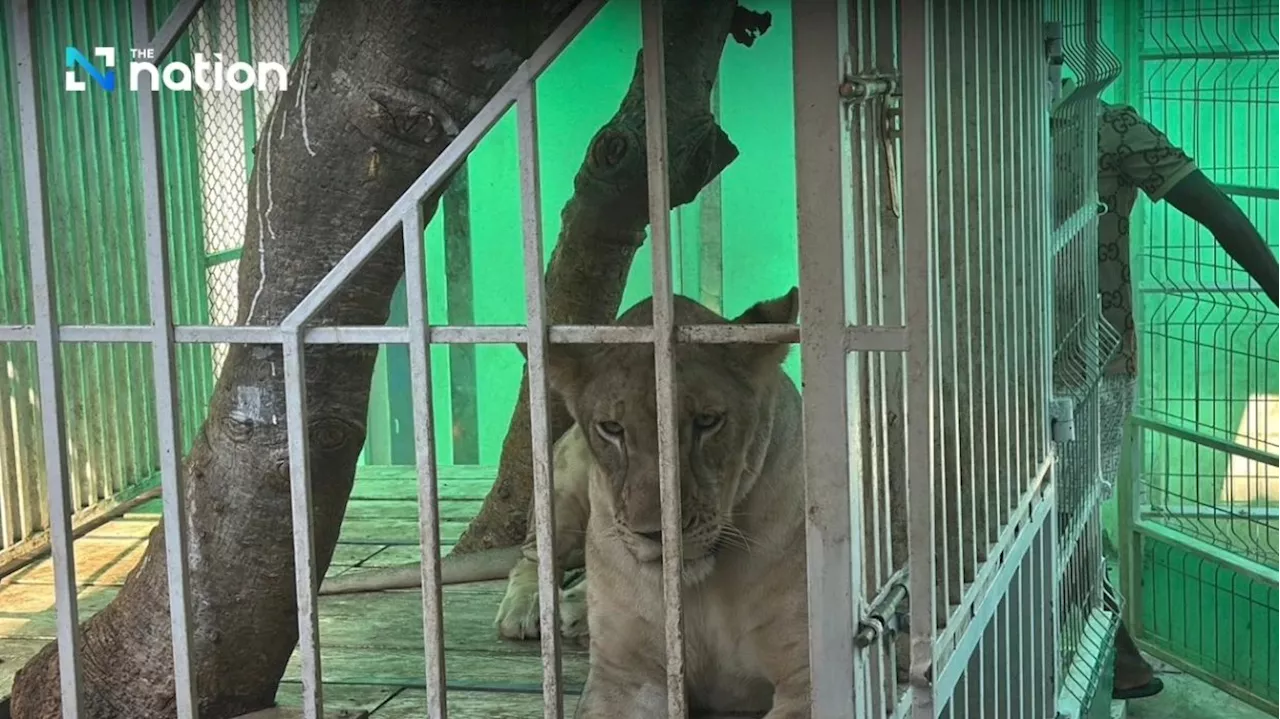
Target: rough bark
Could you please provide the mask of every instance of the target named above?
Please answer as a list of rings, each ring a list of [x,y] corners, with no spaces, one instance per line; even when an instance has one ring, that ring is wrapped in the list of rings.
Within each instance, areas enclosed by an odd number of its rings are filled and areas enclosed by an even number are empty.
[[[277,324],[403,192],[576,4],[573,0],[502,1],[324,0],[316,12],[307,40],[260,139],[249,190],[252,203],[239,282],[241,324]],[[280,349],[272,345],[232,348],[211,401],[210,412],[185,462],[196,673],[201,717],[222,719],[269,707],[297,639],[286,432]],[[83,718],[156,719],[175,716],[165,552],[160,528],[114,601],[82,625]],[[332,557],[363,441],[375,347],[313,347],[306,351],[317,570],[322,576]],[[379,325],[386,321],[393,289],[403,273],[403,257],[395,240],[319,315],[320,324]],[[10,708],[17,719],[54,719],[60,716],[58,651],[51,642],[16,675]]]
[[[643,243],[648,223],[645,128],[642,53],[638,53],[633,79],[616,115],[593,137],[575,181],[574,193],[562,212],[562,228],[547,270],[545,299],[548,318],[555,324],[606,324],[615,320],[634,255]],[[734,0],[666,3],[664,17],[670,193],[673,208],[689,202],[737,156],[737,149],[716,122],[709,103],[725,42],[730,34],[746,45],[769,26],[769,17],[738,9]],[[523,542],[531,498],[531,444],[527,378],[525,374],[502,450],[496,483],[454,550],[458,554]],[[553,442],[573,423],[561,401],[554,397],[551,409]]]

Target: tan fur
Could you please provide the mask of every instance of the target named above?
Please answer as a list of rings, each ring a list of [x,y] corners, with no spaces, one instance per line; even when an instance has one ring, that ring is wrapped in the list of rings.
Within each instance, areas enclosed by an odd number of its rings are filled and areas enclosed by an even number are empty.
[[[587,485],[591,464],[589,448],[579,426],[575,424],[558,440],[553,449],[554,542],[557,560],[556,586],[562,586],[564,571],[584,566],[585,533],[589,514]],[[509,639],[530,639],[539,637],[538,549],[534,513],[531,505],[528,519],[526,537],[521,549],[522,554],[509,573],[506,593],[499,607],[495,621],[500,636]],[[581,583],[561,592],[561,636],[582,641],[587,635],[586,584]]]
[[[680,345],[677,349],[677,417],[681,447],[679,461],[682,490],[686,663],[686,681],[691,709],[716,713],[768,711],[767,719],[810,718],[801,408],[799,393],[780,368],[788,346],[742,344],[726,346]],[[589,348],[555,345],[551,355],[551,379],[578,423],[557,447],[557,473],[562,458],[585,457],[590,506],[585,545],[591,669],[577,715],[585,719],[646,719],[665,716],[665,645],[660,543],[640,535],[661,530],[652,347],[620,345]],[[536,613],[536,540],[525,542],[525,557],[513,571],[498,622],[527,629]],[[753,306],[736,323],[794,323],[799,299],[794,288],[788,295]],[[675,298],[677,324],[722,324],[725,320],[685,297]],[[572,551],[576,527],[557,518],[557,555]],[[652,320],[647,300],[619,318],[620,324],[645,325]],[[577,486],[567,482],[556,489],[566,492]],[[557,509],[570,500],[557,495]]]

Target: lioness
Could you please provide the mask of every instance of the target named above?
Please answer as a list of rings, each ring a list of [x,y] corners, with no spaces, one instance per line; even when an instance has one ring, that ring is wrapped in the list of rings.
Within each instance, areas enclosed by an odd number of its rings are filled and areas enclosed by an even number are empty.
[[[767,713],[765,718],[810,717],[801,408],[799,393],[780,367],[790,348],[784,345],[733,344],[725,345],[679,345],[676,350],[677,406],[682,498],[687,688],[692,709],[723,713]],[[577,422],[554,446],[557,563],[561,572],[580,565],[586,553],[587,582],[562,593],[562,633],[579,638],[590,630],[590,670],[578,717],[645,718],[665,716],[665,652],[653,349],[650,345],[550,346],[549,379]],[[508,586],[495,621],[502,636],[515,639],[538,637],[537,543],[532,520],[523,545],[444,560],[445,583],[496,577],[510,568]],[[414,565],[372,575],[327,580],[321,594],[418,586],[420,574]],[[744,324],[794,324],[798,313],[798,289],[755,305],[733,321]],[[722,324],[727,320],[691,300],[677,295],[673,304],[677,324]],[[620,317],[617,324],[646,325],[652,321],[651,301],[645,300]]]
[[[800,394],[780,367],[790,348],[785,345],[753,344],[707,345],[680,344],[676,348],[677,413],[682,500],[685,603],[686,684],[692,709],[719,713],[765,712],[768,719],[810,716],[801,410]],[[590,454],[588,485],[590,508],[585,550],[591,666],[577,715],[582,718],[645,719],[664,716],[666,678],[654,363],[651,345],[551,346],[549,358],[549,382],[565,400]],[[739,323],[794,323],[798,313],[798,290],[757,304],[733,321]],[[690,299],[675,297],[675,321],[680,324],[713,324],[727,321]],[[619,325],[650,324],[652,303],[646,300],[622,315]]]

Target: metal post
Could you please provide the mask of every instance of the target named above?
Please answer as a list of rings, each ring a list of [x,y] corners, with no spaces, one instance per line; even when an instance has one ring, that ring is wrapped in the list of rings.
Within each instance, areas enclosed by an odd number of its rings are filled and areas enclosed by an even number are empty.
[[[851,239],[845,223],[852,152],[838,89],[842,80],[842,59],[848,50],[847,3],[840,0],[797,3],[793,9],[793,45],[795,76],[796,169],[801,292],[802,385],[811,389],[804,394],[804,426],[811,693],[813,716],[855,717],[853,682],[855,598],[852,591],[854,554],[850,504],[849,389],[845,335],[853,300],[844,269],[851,266]]]
[[[136,93],[139,115],[139,160],[146,248],[149,305],[151,322],[149,336],[151,350],[156,408],[156,427],[162,490],[166,563],[174,660],[174,680],[177,715],[181,719],[194,719],[197,715],[197,690],[191,655],[192,639],[189,582],[187,517],[182,470],[178,388],[170,304],[171,286],[163,187],[164,182],[158,98],[156,93],[143,89]],[[133,0],[132,17],[135,38],[150,36],[149,0]]]
[[[148,26],[141,35],[137,32],[140,28],[135,25],[135,38],[151,37],[150,41],[147,46],[151,53],[150,63],[157,64],[169,53],[203,6],[206,0],[180,0],[160,27],[153,37]]]
[[[289,459],[289,472],[299,636],[298,650],[301,662],[303,716],[307,719],[320,719],[323,714],[321,667],[318,638],[317,577],[315,562],[312,498],[309,470],[309,444],[307,418],[304,345],[299,331],[286,336],[282,346]]]
[[[554,481],[551,450],[547,357],[548,341],[544,291],[541,202],[539,174],[536,90],[533,78],[529,80],[516,103],[523,233],[524,276],[528,339],[527,350],[532,462],[534,490],[534,517],[538,556],[538,576],[541,648],[543,667],[543,703],[545,719],[558,719],[563,715],[562,664],[560,636],[558,571],[555,548]]]
[[[413,403],[415,455],[418,479],[419,534],[421,545],[422,601],[427,700],[428,719],[445,719],[447,714],[446,663],[444,648],[444,630],[437,472],[430,350],[427,322],[428,317],[423,245],[424,224],[422,206],[416,203],[403,220],[402,228],[405,260],[406,319],[409,335],[410,374]]]
[[[935,248],[933,153],[933,48],[934,42],[932,6],[928,0],[901,0],[903,209],[905,317],[909,344],[906,357],[906,464],[911,650],[910,678],[914,689],[913,717],[934,719],[933,658],[936,615],[935,509],[933,480],[934,450],[932,439],[934,382],[930,342],[933,301],[932,265]]]
[[[669,719],[684,719],[687,715],[684,668],[684,632],[682,532],[676,403],[677,391],[674,367],[673,288],[671,277],[670,220],[663,20],[663,0],[644,0],[642,7],[643,55],[650,240],[652,251],[653,313],[658,455],[662,528],[662,557],[666,647],[667,701]]]
[[[64,449],[64,402],[62,392],[58,326],[52,294],[57,285],[52,261],[53,251],[44,199],[45,180],[42,159],[43,142],[35,63],[35,27],[29,0],[14,0],[12,20],[15,69],[22,154],[23,178],[32,282],[34,333],[38,360],[41,426],[44,443],[50,522],[50,546],[53,563],[57,638],[63,719],[78,719],[83,702],[80,684],[78,609],[71,516],[73,510],[68,493],[69,474]]]

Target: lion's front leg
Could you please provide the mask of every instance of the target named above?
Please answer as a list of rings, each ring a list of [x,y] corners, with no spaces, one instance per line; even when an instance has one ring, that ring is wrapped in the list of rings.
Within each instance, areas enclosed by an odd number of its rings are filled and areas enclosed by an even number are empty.
[[[513,568],[509,575],[505,594],[501,602],[494,622],[502,638],[515,640],[534,639],[540,637],[538,578],[538,564],[523,556]]]
[[[589,520],[588,479],[591,465],[585,440],[575,424],[556,444],[554,454],[555,481],[553,491],[555,522],[553,529],[557,569],[555,579],[557,590],[563,585],[564,571],[582,566],[586,527]],[[523,556],[509,573],[506,591],[494,621],[501,637],[515,640],[534,639],[540,637],[538,577],[538,545],[533,501],[528,509],[526,537],[521,549]],[[560,611],[563,637],[582,640],[587,635],[585,582],[581,582],[582,589],[572,588],[562,593]]]
[[[494,622],[502,639],[525,640],[540,638],[540,602],[538,584],[538,563],[522,557],[510,573],[505,594],[501,602]],[[574,586],[562,591],[560,597],[560,608],[561,634],[564,638],[585,644],[589,634],[588,627],[586,597],[586,582],[582,581]]]
[[[765,715],[764,719],[811,719],[811,682],[808,667],[804,666],[775,683],[774,697],[771,710]]]
[[[593,663],[589,670],[587,679],[575,713],[575,719],[660,719],[667,716],[665,678],[660,676],[648,677],[637,673],[613,671],[601,667]]]

